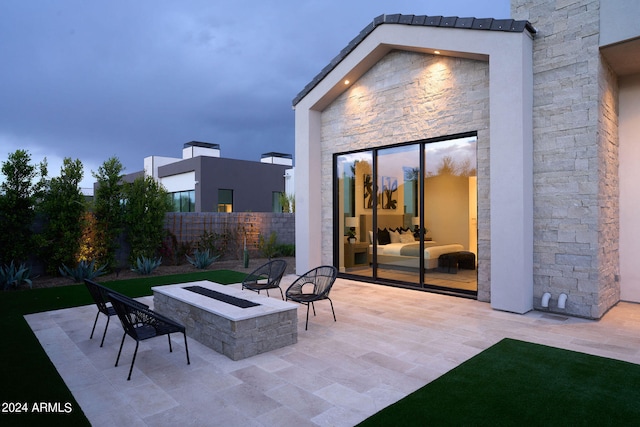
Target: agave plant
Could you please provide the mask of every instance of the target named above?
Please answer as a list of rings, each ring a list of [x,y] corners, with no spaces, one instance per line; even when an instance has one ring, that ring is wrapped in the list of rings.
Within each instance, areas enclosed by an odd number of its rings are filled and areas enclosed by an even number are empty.
[[[13,260],[9,265],[0,266],[0,285],[4,291],[11,287],[17,287],[21,284],[24,283],[28,284],[31,289],[32,286],[32,281],[30,278],[31,272],[31,268],[26,266],[23,262],[18,268],[15,265]]]
[[[84,281],[84,279],[93,279],[101,275],[105,274],[106,265],[101,266],[96,268],[95,264],[95,260],[90,261],[82,260],[77,265],[75,268],[70,268],[63,264],[59,269],[59,271],[62,276],[70,278],[75,283],[79,283]]]
[[[219,255],[211,255],[209,249],[202,251],[196,249],[193,254],[193,257],[189,257],[189,256],[185,254],[187,261],[198,269],[204,269],[208,267],[216,260],[219,258]]]
[[[137,258],[135,266],[131,268],[131,270],[138,273],[142,275],[148,275],[152,273],[162,262],[162,258],[148,258],[144,256],[141,256]]]

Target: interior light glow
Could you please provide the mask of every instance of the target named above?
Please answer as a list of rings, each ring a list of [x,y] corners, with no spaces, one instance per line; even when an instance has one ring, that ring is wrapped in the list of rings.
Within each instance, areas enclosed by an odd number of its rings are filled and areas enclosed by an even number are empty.
[[[440,51],[439,50],[435,50],[434,53],[434,54],[439,55],[440,53]]]
[[[351,82],[349,80],[345,80],[344,83],[346,85],[347,85]]]

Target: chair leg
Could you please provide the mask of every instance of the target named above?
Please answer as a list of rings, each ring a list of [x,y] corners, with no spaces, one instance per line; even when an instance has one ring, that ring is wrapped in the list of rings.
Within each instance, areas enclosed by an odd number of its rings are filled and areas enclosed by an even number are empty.
[[[285,298],[281,288],[279,286],[278,288],[281,294],[282,299],[284,302]]]
[[[168,338],[169,345],[170,351],[171,353],[172,351],[172,346],[170,336],[170,334],[167,334]]]
[[[315,317],[316,315],[315,306],[313,302],[311,302],[311,305],[313,309],[313,313]]]
[[[186,354],[187,358],[188,365],[190,365],[190,361],[188,348],[187,341],[186,332],[184,332],[183,335],[184,335],[185,347]]]
[[[139,344],[138,340],[137,342],[136,340],[136,346],[130,368],[129,373],[127,380],[129,381],[131,377],[132,371],[135,361]]]
[[[95,329],[100,311],[98,311],[98,314],[97,312],[93,327],[90,337],[90,339],[92,339]]]
[[[110,319],[110,316],[107,316],[107,321],[103,334],[102,340],[100,346],[101,347],[103,347],[104,339],[105,341],[106,334]]]
[[[306,319],[305,330],[309,329],[308,328],[308,324],[309,310],[309,303],[307,303],[307,308]]]
[[[123,336],[120,347],[117,358],[115,365],[116,368],[118,366],[119,360],[123,346],[126,335],[126,332]]]
[[[327,297],[327,298],[330,302],[331,306],[334,319],[334,323],[336,320],[336,318],[335,313],[331,299]]]

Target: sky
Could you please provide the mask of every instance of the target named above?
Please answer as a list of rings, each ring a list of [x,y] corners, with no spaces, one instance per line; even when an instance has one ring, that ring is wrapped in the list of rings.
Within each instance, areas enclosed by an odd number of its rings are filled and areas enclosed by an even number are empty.
[[[509,0],[195,0],[57,0],[1,0],[0,5],[0,163],[19,148],[27,150],[35,164],[47,157],[50,176],[58,176],[63,158],[79,159],[84,165],[83,187],[90,187],[95,180],[92,175],[105,160],[116,156],[129,174],[143,169],[143,159],[152,155],[181,158],[183,143],[195,140],[220,144],[221,157],[259,161],[261,154],[274,151],[295,155],[293,98],[376,16],[395,13],[505,19],[510,17]]]

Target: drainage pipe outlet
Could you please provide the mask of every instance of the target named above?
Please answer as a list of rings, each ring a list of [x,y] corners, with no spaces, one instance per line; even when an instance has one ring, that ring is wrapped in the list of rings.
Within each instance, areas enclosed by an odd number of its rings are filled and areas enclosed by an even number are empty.
[[[541,306],[545,308],[547,308],[549,305],[549,301],[551,297],[551,293],[547,292],[543,294],[541,302]]]
[[[561,309],[565,309],[567,297],[568,297],[565,293],[560,294],[560,295],[558,299],[558,308]]]

